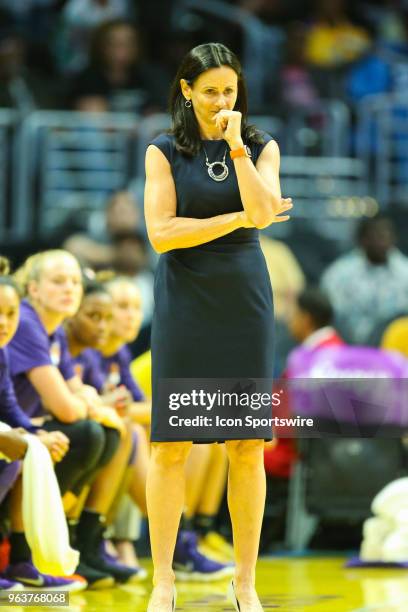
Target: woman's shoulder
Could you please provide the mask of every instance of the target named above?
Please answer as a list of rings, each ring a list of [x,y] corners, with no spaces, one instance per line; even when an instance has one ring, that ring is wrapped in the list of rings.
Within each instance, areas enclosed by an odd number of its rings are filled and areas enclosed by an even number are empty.
[[[246,144],[248,145],[251,151],[253,161],[255,164],[261,153],[268,143],[273,141],[276,142],[272,136],[267,132],[258,128],[256,131],[256,136],[247,140]]]
[[[272,135],[262,129],[256,128],[253,133],[248,139],[248,145],[255,147],[263,147],[270,142],[275,140]]]
[[[37,313],[29,303],[24,300],[21,302],[19,323],[16,332],[8,346],[8,350],[10,357],[10,365],[12,372],[16,365],[16,361],[23,357],[35,361],[40,355],[43,360],[45,355],[49,355],[51,341]]]
[[[149,145],[153,145],[157,147],[163,153],[170,164],[173,160],[175,149],[175,138],[173,134],[169,132],[163,132],[158,135],[152,140],[149,143]]]
[[[31,336],[38,336],[48,338],[46,331],[37,313],[30,303],[24,298],[21,303],[20,310],[20,314],[18,330],[21,334],[22,331],[27,334]]]

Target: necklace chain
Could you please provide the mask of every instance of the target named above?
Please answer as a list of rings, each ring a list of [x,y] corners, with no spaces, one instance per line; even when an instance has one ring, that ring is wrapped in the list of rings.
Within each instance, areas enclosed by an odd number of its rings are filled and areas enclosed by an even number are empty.
[[[224,181],[228,177],[229,171],[227,164],[225,163],[228,147],[225,150],[224,155],[222,161],[215,161],[211,163],[210,162],[205,148],[203,144],[204,155],[205,154],[207,170],[209,175],[211,179],[217,182]],[[221,166],[222,170],[218,175],[213,171],[214,166]]]

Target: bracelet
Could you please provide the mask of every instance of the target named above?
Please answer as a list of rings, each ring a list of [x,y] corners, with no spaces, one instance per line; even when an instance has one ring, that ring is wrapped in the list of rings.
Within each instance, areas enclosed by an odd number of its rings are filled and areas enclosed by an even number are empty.
[[[251,152],[250,148],[246,145],[245,145],[237,149],[231,150],[230,151],[230,156],[232,160],[233,160],[239,157],[246,157],[251,158]]]

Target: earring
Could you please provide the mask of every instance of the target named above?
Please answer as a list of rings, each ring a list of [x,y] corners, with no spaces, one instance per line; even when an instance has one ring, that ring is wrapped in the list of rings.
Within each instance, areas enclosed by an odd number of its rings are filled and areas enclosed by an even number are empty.
[[[192,105],[192,104],[191,100],[187,99],[185,101],[185,106],[186,108],[190,108]]]

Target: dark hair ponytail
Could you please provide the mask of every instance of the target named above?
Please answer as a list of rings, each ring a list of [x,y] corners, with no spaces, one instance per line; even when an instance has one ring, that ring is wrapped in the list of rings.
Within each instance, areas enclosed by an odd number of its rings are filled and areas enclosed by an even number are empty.
[[[107,289],[103,283],[95,279],[90,279],[86,277],[83,277],[83,299],[90,295],[97,294],[105,294],[110,295]]]
[[[185,79],[190,86],[204,72],[210,69],[225,66],[232,68],[236,72],[238,79],[238,92],[235,110],[240,111],[242,115],[241,131],[243,140],[261,144],[264,142],[261,132],[254,126],[247,126],[248,105],[247,100],[247,91],[241,65],[236,55],[224,45],[219,43],[207,43],[195,47],[186,55],[182,61],[172,85],[170,93],[169,108],[172,119],[172,127],[171,132],[175,137],[177,150],[189,156],[197,155],[202,147],[198,123],[192,107],[185,108],[185,99],[180,88],[180,80]]]

